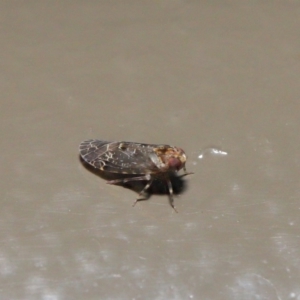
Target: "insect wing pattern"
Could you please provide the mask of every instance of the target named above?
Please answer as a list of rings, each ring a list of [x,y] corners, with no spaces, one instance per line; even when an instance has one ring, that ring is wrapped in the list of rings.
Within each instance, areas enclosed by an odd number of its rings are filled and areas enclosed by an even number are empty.
[[[98,169],[109,172],[123,174],[147,174],[156,173],[160,171],[153,161],[152,157],[155,157],[156,155],[153,149],[156,145],[152,145],[127,142],[112,142],[96,140],[88,140],[80,144],[80,154],[86,162]]]

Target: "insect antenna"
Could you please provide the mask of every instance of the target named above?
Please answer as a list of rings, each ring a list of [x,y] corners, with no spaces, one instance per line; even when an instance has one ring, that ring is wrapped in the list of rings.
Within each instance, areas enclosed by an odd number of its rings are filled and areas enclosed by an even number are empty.
[[[178,176],[178,178],[181,178],[185,176],[195,174],[192,172],[187,172],[183,174]]]

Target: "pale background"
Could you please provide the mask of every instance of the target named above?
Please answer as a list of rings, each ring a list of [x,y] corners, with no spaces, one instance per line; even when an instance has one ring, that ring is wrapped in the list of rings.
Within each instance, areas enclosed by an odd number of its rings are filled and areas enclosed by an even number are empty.
[[[0,189],[0,299],[7,299],[223,299],[227,300],[256,299],[300,299],[300,98],[300,1],[182,1],[178,0],[150,1],[1,1],[0,6],[0,63],[1,168]],[[132,208],[136,193],[130,189],[106,185],[105,181],[85,168],[78,159],[78,144],[89,138],[170,144],[182,147],[188,155],[187,170],[196,173],[185,178],[185,188],[175,199],[178,215],[169,207],[167,195],[156,195]],[[211,147],[228,152],[228,155],[213,155],[208,153],[200,160],[199,155]]]

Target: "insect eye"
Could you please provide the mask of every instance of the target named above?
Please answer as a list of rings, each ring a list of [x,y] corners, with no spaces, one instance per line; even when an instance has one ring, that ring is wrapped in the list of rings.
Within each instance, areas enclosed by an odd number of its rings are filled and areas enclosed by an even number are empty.
[[[172,157],[174,158],[170,158],[168,162],[169,162],[169,167],[174,168],[172,169],[180,170],[182,167],[182,163],[179,159]]]

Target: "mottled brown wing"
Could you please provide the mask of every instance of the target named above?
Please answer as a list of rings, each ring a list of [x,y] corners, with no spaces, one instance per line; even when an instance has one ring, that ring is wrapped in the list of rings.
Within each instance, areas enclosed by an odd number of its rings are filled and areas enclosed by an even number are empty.
[[[158,145],[143,144],[127,142],[112,142],[96,140],[89,140],[81,143],[79,148],[81,157],[88,163],[94,167],[109,172],[123,174],[150,174],[159,172],[158,168],[154,163],[152,158],[157,155],[152,149]]]

